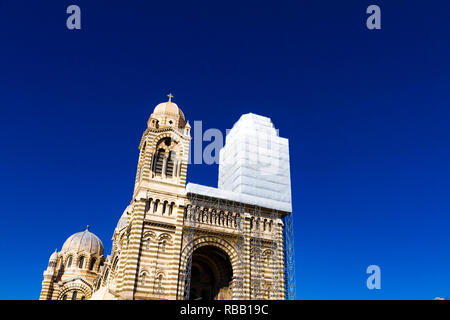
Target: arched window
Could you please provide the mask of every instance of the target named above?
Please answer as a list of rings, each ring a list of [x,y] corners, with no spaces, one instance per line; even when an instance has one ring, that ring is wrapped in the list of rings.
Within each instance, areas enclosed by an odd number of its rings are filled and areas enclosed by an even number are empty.
[[[81,270],[83,268],[84,262],[84,256],[81,256],[79,260],[78,266]]]
[[[162,174],[164,160],[165,150],[163,149],[159,149],[156,154],[156,157],[154,170],[155,174],[160,175]]]
[[[81,300],[85,300],[85,296],[83,296],[82,295]]]
[[[166,201],[164,201],[162,211],[163,216],[165,214],[168,202]]]
[[[98,266],[97,271],[100,271],[100,268],[104,265],[104,261],[101,260],[101,261]]]
[[[164,291],[162,283],[163,281],[163,275],[161,274],[159,274],[156,279],[156,284],[155,293],[160,294],[164,294]]]
[[[67,294],[65,294],[62,299],[63,300],[67,300]]]
[[[72,296],[72,300],[76,300],[77,298],[77,291],[74,291]]]
[[[150,210],[151,206],[152,198],[150,198],[146,200],[145,209],[145,213],[146,213]]]
[[[157,250],[163,253],[165,252],[166,246],[166,241],[164,240],[160,242],[159,245],[159,250]]]
[[[70,268],[72,264],[72,256],[69,256],[67,264],[67,267]]]
[[[172,177],[174,174],[174,165],[176,156],[176,152],[175,151],[171,151],[169,154],[167,161],[166,170],[166,176],[168,177]]]
[[[117,267],[118,261],[119,260],[118,257],[116,257],[112,266],[112,271],[114,275],[115,272]]]
[[[154,203],[154,205],[153,212],[156,213],[158,208],[159,200],[156,200]]]
[[[93,270],[96,260],[95,258],[92,258],[90,263],[89,270]]]
[[[174,208],[175,203],[172,202],[169,207],[169,213],[167,214],[171,215],[173,211],[173,206]]]
[[[143,241],[143,248],[144,246],[147,251],[149,248],[149,240],[148,238],[144,238]]]

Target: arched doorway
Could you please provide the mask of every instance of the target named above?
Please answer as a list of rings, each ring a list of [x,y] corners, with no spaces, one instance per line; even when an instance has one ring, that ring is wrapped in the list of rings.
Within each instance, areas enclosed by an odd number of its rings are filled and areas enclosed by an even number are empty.
[[[233,273],[230,259],[224,251],[214,246],[203,246],[194,251],[192,260],[191,279],[189,299],[194,300],[227,300],[232,298],[231,284]]]

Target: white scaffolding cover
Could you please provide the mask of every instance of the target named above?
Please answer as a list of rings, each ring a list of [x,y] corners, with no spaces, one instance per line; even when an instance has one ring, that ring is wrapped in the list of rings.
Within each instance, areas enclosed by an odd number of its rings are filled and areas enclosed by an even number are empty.
[[[220,152],[219,174],[218,189],[189,183],[187,187],[187,192],[212,196],[218,198],[230,200],[288,212],[292,212],[288,139],[279,137],[277,131],[269,118],[250,113],[241,116],[227,135],[225,145]]]

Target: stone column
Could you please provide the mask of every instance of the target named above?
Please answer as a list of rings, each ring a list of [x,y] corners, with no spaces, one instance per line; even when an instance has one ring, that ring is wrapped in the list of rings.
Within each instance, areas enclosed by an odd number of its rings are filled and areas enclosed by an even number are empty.
[[[166,173],[167,163],[168,159],[167,156],[164,156],[162,170],[161,176],[164,178],[166,178]]]

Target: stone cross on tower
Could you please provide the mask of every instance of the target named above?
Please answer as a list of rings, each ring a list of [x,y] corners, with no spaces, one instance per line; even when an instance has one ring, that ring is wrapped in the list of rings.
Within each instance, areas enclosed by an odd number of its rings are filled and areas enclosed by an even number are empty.
[[[171,99],[174,97],[170,92],[167,96],[169,97],[169,101],[167,102],[171,102]]]

